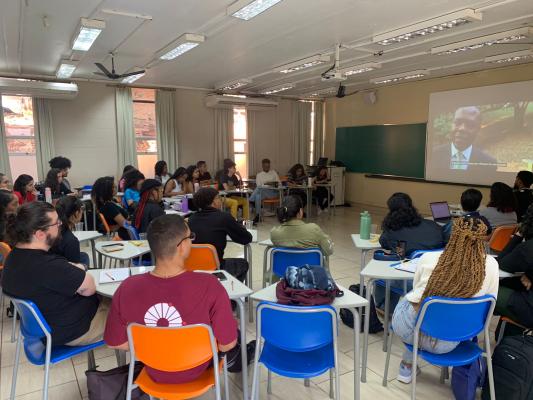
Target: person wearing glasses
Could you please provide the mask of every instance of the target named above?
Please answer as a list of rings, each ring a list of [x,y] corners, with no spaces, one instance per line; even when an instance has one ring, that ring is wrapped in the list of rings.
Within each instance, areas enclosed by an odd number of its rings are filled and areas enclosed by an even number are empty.
[[[189,224],[191,231],[196,234],[196,238],[194,242],[200,244],[211,244],[216,248],[220,264],[220,268],[225,270],[240,280],[244,281],[249,267],[246,260],[239,258],[224,258],[224,253],[227,243],[227,237],[229,236],[233,242],[243,245],[249,244],[252,240],[252,236],[243,225],[237,222],[230,213],[221,211],[222,205],[222,200],[215,188],[202,188],[195,194],[193,199],[198,211],[189,217]]]
[[[102,340],[108,309],[108,302],[100,301],[96,294],[95,281],[91,275],[86,273],[84,265],[70,262],[62,256],[49,252],[60,236],[62,222],[53,206],[45,202],[34,202],[21,205],[17,214],[8,218],[7,235],[15,245],[5,262],[2,278],[2,291],[9,296],[34,302],[51,328],[52,342],[54,346],[61,345],[77,346],[90,344]]]
[[[211,326],[220,352],[235,351],[237,344],[237,323],[232,313],[229,298],[225,289],[214,275],[189,271],[185,267],[185,261],[189,255],[194,235],[183,218],[177,215],[164,215],[153,220],[148,228],[147,237],[152,253],[155,257],[156,263],[154,271],[129,277],[120,286],[113,297],[111,308],[107,321],[104,338],[109,347],[124,350],[129,350],[127,330],[129,324],[137,323],[153,327],[176,327],[195,324],[206,324]],[[161,383],[182,383],[195,380],[211,365],[212,359],[202,364],[182,372],[166,372],[146,367],[147,374],[155,381]]]

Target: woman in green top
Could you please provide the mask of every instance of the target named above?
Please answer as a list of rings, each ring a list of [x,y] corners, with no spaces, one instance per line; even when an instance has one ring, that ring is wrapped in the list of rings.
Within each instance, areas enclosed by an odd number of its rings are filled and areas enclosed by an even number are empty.
[[[326,235],[316,223],[306,223],[302,220],[303,216],[303,205],[301,199],[295,195],[289,195],[283,199],[281,206],[277,210],[277,216],[281,225],[272,229],[271,234],[271,240],[275,246],[299,248],[314,248],[319,247],[326,256],[333,254],[333,243],[328,235]]]

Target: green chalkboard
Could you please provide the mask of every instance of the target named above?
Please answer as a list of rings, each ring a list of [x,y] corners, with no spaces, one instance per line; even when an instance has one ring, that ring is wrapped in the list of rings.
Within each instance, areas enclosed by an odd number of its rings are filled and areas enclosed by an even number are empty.
[[[353,172],[379,174],[418,178],[424,178],[426,135],[426,123],[419,124],[397,125],[384,125],[349,127],[340,127],[336,129],[336,160],[341,161],[345,164],[349,172]]]

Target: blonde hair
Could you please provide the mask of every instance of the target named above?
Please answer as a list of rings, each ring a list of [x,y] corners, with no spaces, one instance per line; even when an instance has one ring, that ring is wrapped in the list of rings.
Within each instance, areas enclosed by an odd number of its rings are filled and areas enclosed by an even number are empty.
[[[470,298],[480,291],[485,278],[485,263],[486,259],[485,242],[488,227],[481,220],[474,218],[460,218],[454,220],[451,237],[447,245],[430,277],[422,298],[433,296],[439,296],[455,298]]]

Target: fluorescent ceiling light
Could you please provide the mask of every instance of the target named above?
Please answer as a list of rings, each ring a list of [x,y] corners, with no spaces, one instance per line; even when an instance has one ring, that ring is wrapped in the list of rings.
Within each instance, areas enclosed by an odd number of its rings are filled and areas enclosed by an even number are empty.
[[[56,72],[56,77],[59,79],[68,79],[70,78],[77,67],[78,63],[77,61],[65,60],[61,60],[58,68]]]
[[[227,14],[240,19],[247,21],[255,17],[280,2],[282,0],[255,0],[250,2],[250,0],[239,0],[227,8]]]
[[[521,28],[484,36],[471,39],[442,46],[435,47],[431,49],[431,54],[436,54],[440,55],[451,54],[463,51],[473,50],[492,45],[502,43],[506,43],[516,41],[527,38],[533,35],[533,28],[529,27]]]
[[[477,12],[473,9],[466,9],[434,18],[418,23],[373,36],[373,42],[386,46],[386,45],[395,44],[405,41],[440,32],[466,24],[470,22],[478,21],[482,21],[482,12]]]
[[[415,71],[411,71],[399,74],[392,75],[371,79],[370,82],[374,84],[380,84],[393,83],[404,80],[409,80],[418,78],[429,75],[429,70],[416,70]]]
[[[80,24],[78,28],[75,36],[73,41],[72,48],[75,51],[88,51],[102,31],[106,26],[104,21],[89,19],[85,18],[81,18]]]
[[[294,72],[319,65],[330,61],[330,55],[316,55],[311,57],[310,57],[291,63],[276,68],[276,72],[285,73],[289,73]]]
[[[233,81],[230,82],[222,83],[215,85],[215,86],[217,90],[228,91],[235,90],[250,84],[252,83],[252,79],[241,79]]]
[[[359,74],[371,71],[377,69],[381,68],[381,63],[371,62],[367,63],[353,66],[344,68],[339,70],[338,72],[347,77],[352,75]]]
[[[498,64],[512,62],[521,61],[529,58],[533,58],[533,46],[532,48],[525,50],[507,53],[488,57],[484,58],[486,63],[494,63]]]
[[[277,93],[288,90],[294,88],[294,85],[289,83],[290,84],[285,84],[281,85],[268,89],[263,90],[261,93],[261,94],[268,95]]]
[[[247,96],[245,95],[228,94],[223,94],[223,96],[227,97],[240,98],[247,98]]]
[[[320,97],[325,95],[337,93],[338,89],[337,87],[331,87],[323,89],[313,91],[305,94],[304,97]]]
[[[130,84],[134,82],[139,79],[145,75],[145,72],[144,72],[137,74],[128,76],[124,78],[123,78],[121,82],[125,84]],[[134,67],[134,69],[132,70],[136,71],[143,70],[143,68],[139,67]]]
[[[161,50],[157,52],[156,57],[165,60],[171,60],[189,51],[205,41],[205,37],[201,35],[187,33],[182,35],[177,39]]]

